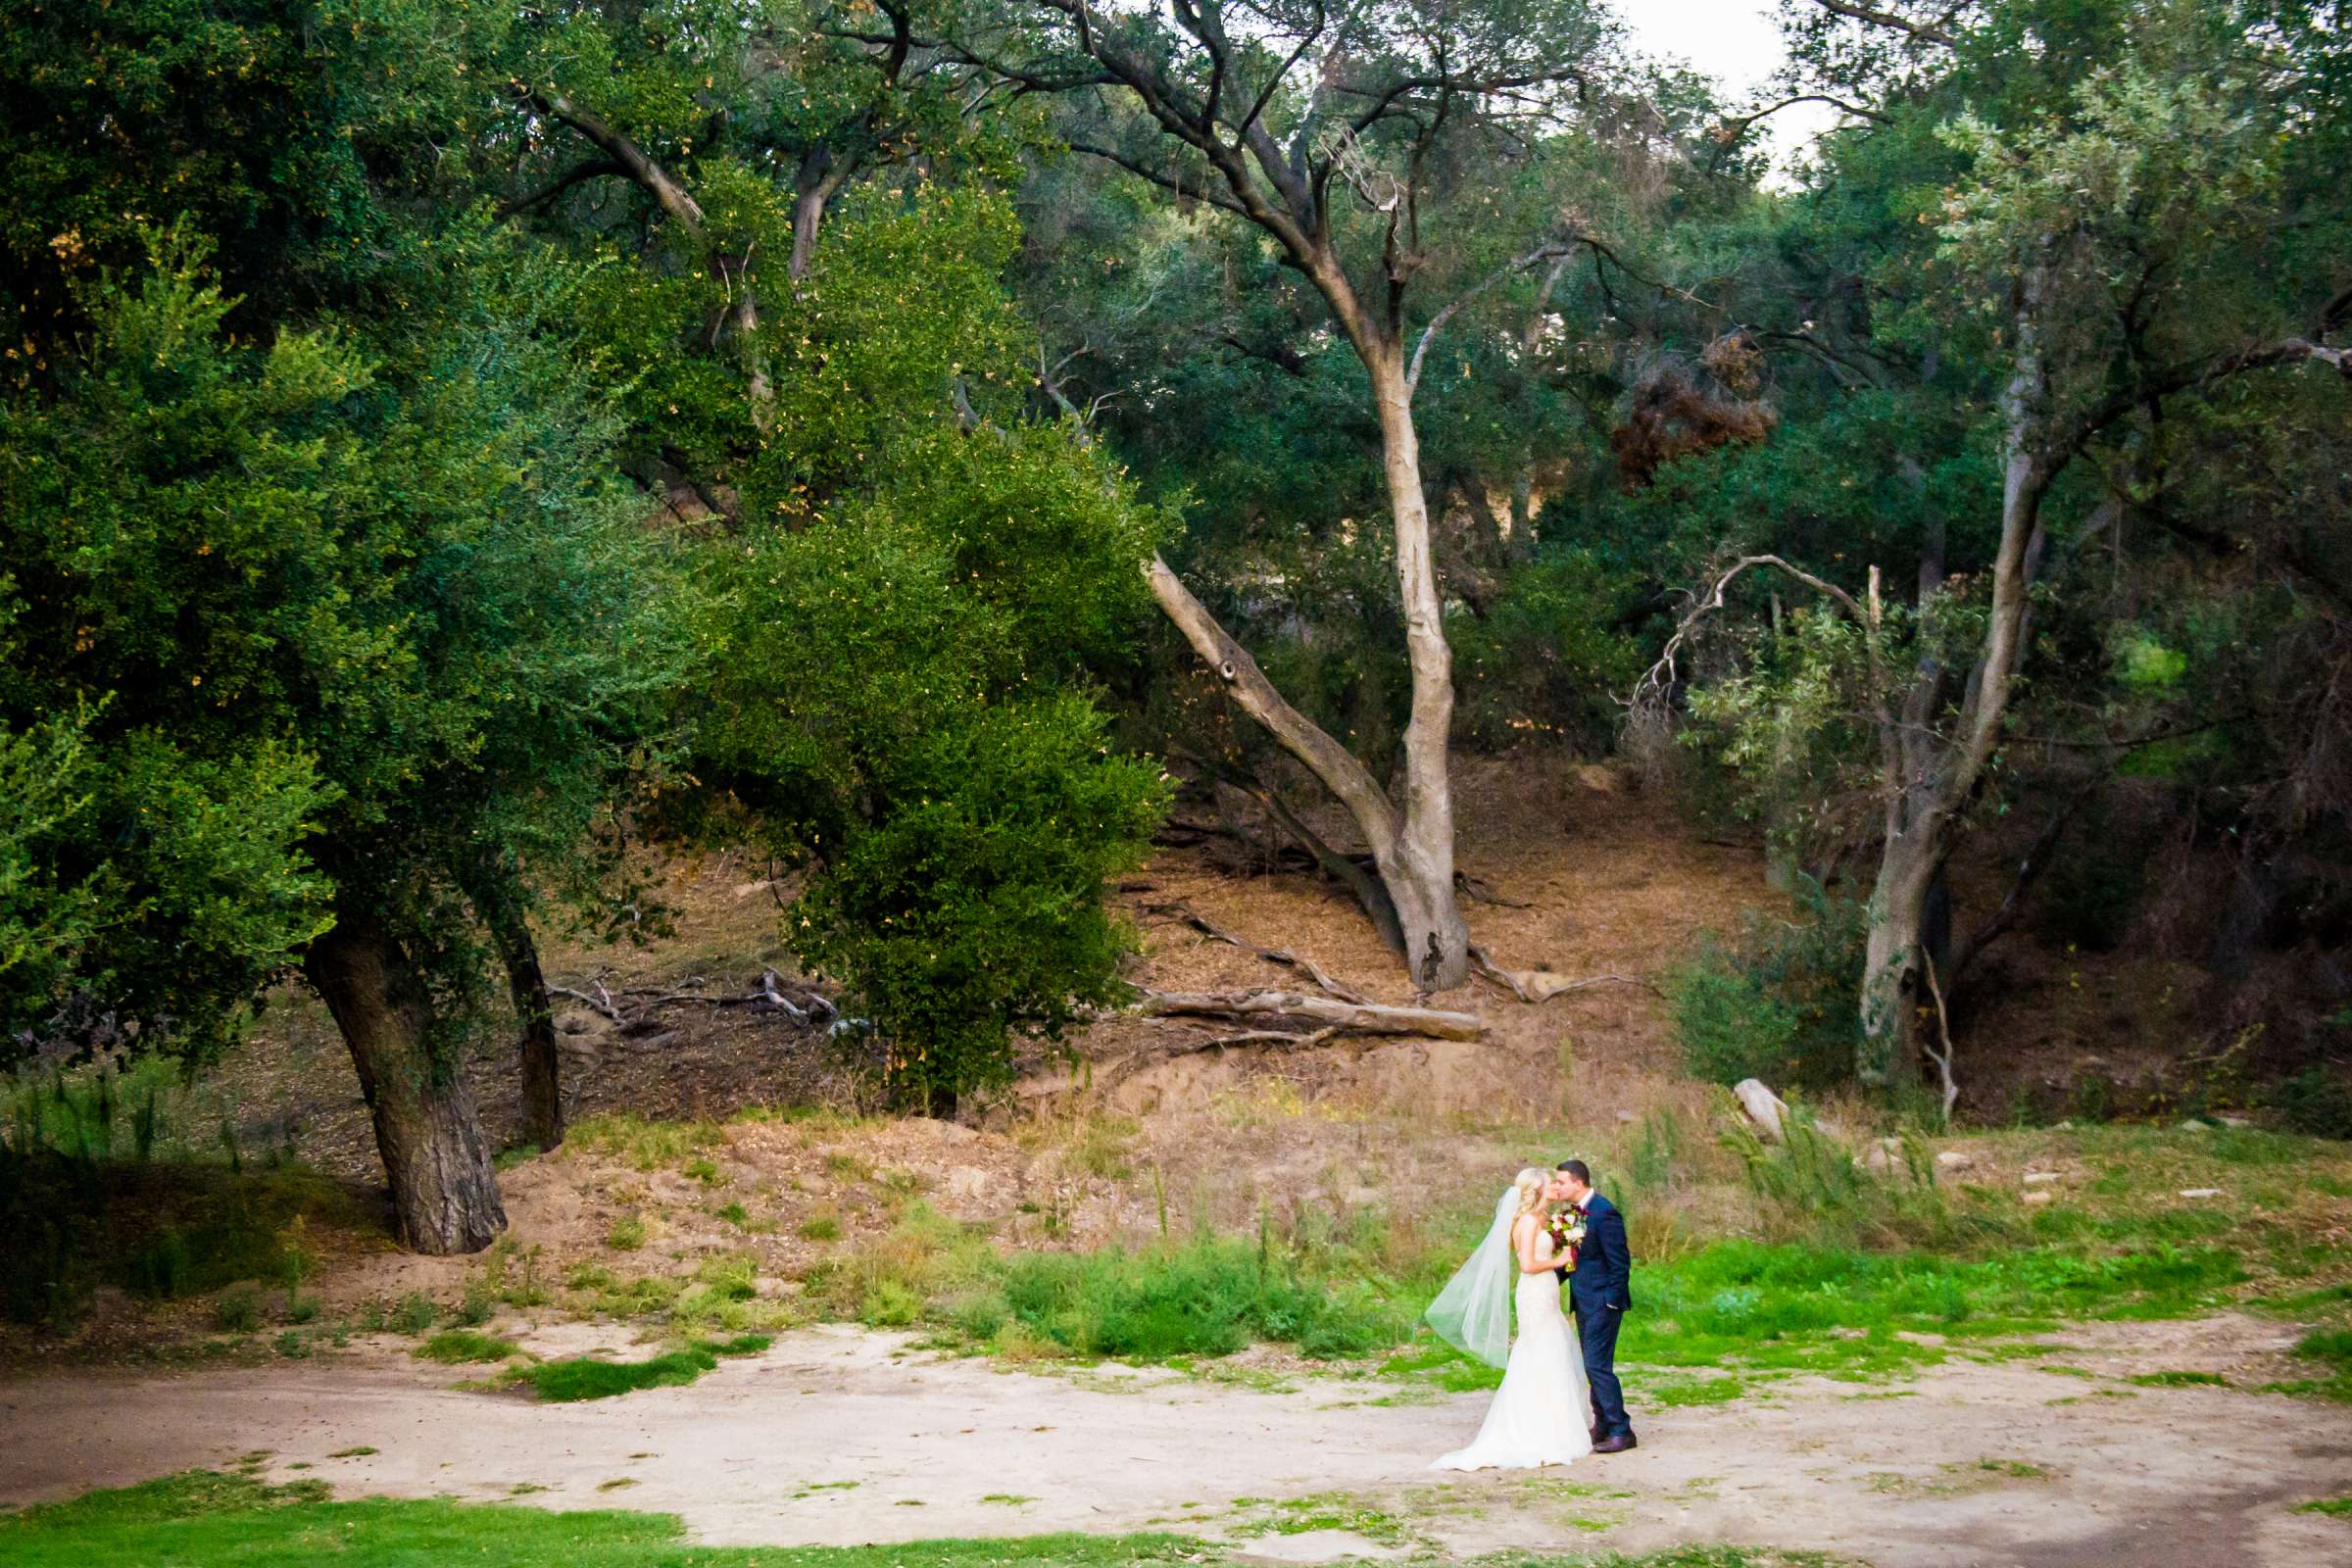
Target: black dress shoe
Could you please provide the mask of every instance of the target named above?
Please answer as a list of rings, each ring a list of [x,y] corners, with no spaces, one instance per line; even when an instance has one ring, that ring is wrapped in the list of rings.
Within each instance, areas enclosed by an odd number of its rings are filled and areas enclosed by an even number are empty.
[[[1630,1434],[1605,1438],[1594,1444],[1593,1451],[1597,1453],[1616,1453],[1638,1448],[1638,1443],[1635,1437]]]

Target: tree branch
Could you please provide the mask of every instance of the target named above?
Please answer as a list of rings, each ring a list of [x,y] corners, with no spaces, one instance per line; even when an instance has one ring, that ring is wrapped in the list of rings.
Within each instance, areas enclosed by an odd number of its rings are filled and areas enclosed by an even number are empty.
[[[1938,24],[1915,22],[1893,13],[1842,0],[1813,0],[1822,9],[1873,26],[1899,31],[1921,42],[1949,46],[1956,42],[1955,35]]]

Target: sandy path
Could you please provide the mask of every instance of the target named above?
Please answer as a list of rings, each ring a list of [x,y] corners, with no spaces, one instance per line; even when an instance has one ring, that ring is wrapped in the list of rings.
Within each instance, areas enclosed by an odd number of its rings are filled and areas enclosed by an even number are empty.
[[[1652,1413],[1642,1419],[1643,1448],[1543,1477],[1431,1478],[1419,1466],[1475,1429],[1481,1396],[1377,1407],[1380,1385],[1323,1380],[1270,1395],[1155,1372],[1039,1376],[904,1352],[898,1340],[847,1330],[807,1330],[687,1387],[564,1407],[448,1389],[446,1371],[380,1350],[341,1361],[160,1376],[51,1374],[0,1384],[0,1500],[24,1503],[270,1450],[271,1476],[318,1475],[346,1493],[497,1498],[529,1485],[534,1505],[674,1510],[710,1543],[833,1544],[944,1536],[1174,1528],[1244,1536],[1252,1552],[1301,1559],[1381,1552],[1369,1540],[1334,1531],[1246,1536],[1267,1509],[1235,1501],[1347,1492],[1446,1550],[1556,1547],[1641,1551],[1680,1542],[1726,1541],[1842,1551],[1887,1568],[2352,1563],[2352,1522],[2291,1511],[2295,1501],[2352,1490],[2352,1409],[2208,1388],[2127,1388],[2119,1379],[2156,1366],[2221,1365],[2278,1340],[2275,1325],[2221,1319],[2071,1334],[2052,1359],[2100,1374],[2097,1383],[2017,1362],[1947,1365],[1897,1388],[1806,1381],[1725,1405]],[[1982,1468],[1983,1459],[2026,1461],[2050,1473],[2022,1477]]]

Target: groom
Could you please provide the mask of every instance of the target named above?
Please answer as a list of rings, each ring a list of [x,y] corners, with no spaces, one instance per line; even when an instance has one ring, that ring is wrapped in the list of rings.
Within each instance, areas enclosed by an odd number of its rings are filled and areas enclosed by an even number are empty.
[[[1587,1227],[1575,1267],[1566,1276],[1592,1395],[1595,1453],[1623,1452],[1638,1446],[1624,1404],[1621,1384],[1612,1367],[1623,1313],[1631,1307],[1630,1285],[1631,1263],[1623,1216],[1609,1200],[1592,1189],[1590,1166],[1579,1159],[1560,1161],[1548,1197],[1571,1207]]]

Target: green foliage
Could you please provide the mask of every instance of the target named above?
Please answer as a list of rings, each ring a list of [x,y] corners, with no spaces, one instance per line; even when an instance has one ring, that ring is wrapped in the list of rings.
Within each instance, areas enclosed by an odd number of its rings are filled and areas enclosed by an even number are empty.
[[[2147,857],[2132,853],[2129,835],[2103,811],[2092,810],[2073,844],[2057,856],[2045,879],[2039,924],[2052,940],[2089,953],[2113,952],[2122,945],[2145,892]]]
[[[97,1287],[105,1284],[145,1298],[170,1300],[207,1294],[238,1282],[291,1279],[307,1223],[348,1228],[363,1222],[350,1195],[314,1171],[287,1162],[233,1169],[220,1162],[218,1148],[157,1112],[141,1158],[140,1126],[148,1104],[180,1105],[172,1065],[150,1058],[118,1079],[111,1072],[21,1082],[11,1101],[11,1123],[0,1143],[0,1228],[12,1241],[0,1250],[0,1319],[68,1328]],[[143,1091],[127,1116],[105,1106],[135,1086]],[[288,1293],[292,1311],[316,1311],[316,1298]]]
[[[94,326],[87,354],[54,369],[55,395],[0,409],[0,448],[24,477],[9,518],[8,678],[0,684],[0,715],[82,712],[92,762],[87,805],[52,823],[44,857],[63,884],[103,895],[108,940],[74,978],[155,1038],[201,1050],[224,1037],[257,986],[325,926],[326,868],[416,912],[445,986],[459,986],[467,968],[428,912],[488,854],[538,851],[559,867],[583,836],[633,708],[674,678],[659,596],[648,596],[660,547],[627,524],[595,469],[602,443],[592,395],[543,328],[554,296],[502,270],[493,236],[454,233],[447,267],[473,289],[462,311],[411,323],[369,355],[344,334],[287,329],[260,348],[228,340],[226,297],[207,271],[205,244],[178,228],[159,237],[153,268],[126,281],[106,275],[81,293]]]
[[[1536,560],[1505,574],[1495,603],[1481,615],[1459,619],[1449,627],[1464,705],[1462,720],[1480,740],[1494,746],[1539,736],[1556,736],[1586,755],[1606,751],[1620,720],[1615,697],[1630,688],[1644,662],[1637,643],[1623,628],[1632,592],[1628,574],[1608,568],[1587,548],[1547,548]]]
[[[250,1333],[260,1326],[260,1292],[252,1284],[240,1284],[223,1291],[215,1302],[214,1319],[216,1327],[228,1333]]]
[[[2347,1084],[2342,1074],[2326,1065],[2316,1064],[2279,1083],[2272,1092],[2272,1102],[2295,1131],[2332,1139],[2352,1139],[2352,1086]]]
[[[1116,997],[1115,964],[1132,940],[1101,907],[1102,883],[1141,860],[1164,794],[1156,768],[1111,754],[1105,719],[1082,692],[1034,681],[1029,669],[1055,657],[1024,640],[1043,631],[1046,600],[1028,608],[1026,587],[992,603],[975,550],[956,548],[956,527],[985,542],[995,519],[952,512],[910,524],[872,510],[850,521],[770,535],[722,560],[729,577],[718,711],[702,742],[742,794],[760,807],[782,849],[813,862],[815,872],[790,915],[787,933],[807,960],[844,979],[884,1038],[891,1084],[916,1102],[996,1083],[1006,1069],[1008,1030],[1057,1032],[1084,1009]],[[1032,509],[1094,493],[1082,484],[1031,494]],[[1084,630],[1084,582],[1063,582],[1075,629]],[[1082,452],[1063,446],[1063,460],[1092,471]],[[1105,573],[1134,543],[1100,558]],[[1054,432],[1031,432],[1027,443],[1060,443]]]
[[[1827,1088],[1851,1077],[1856,1028],[1851,1003],[1860,985],[1864,929],[1862,910],[1807,877],[1798,881],[1796,920],[1787,922],[1750,910],[1741,935],[1732,944],[1705,937],[1698,952],[1668,974],[1665,990],[1675,1032],[1687,1068],[1696,1077],[1727,1085],[1754,1076],[1778,1087]]]

